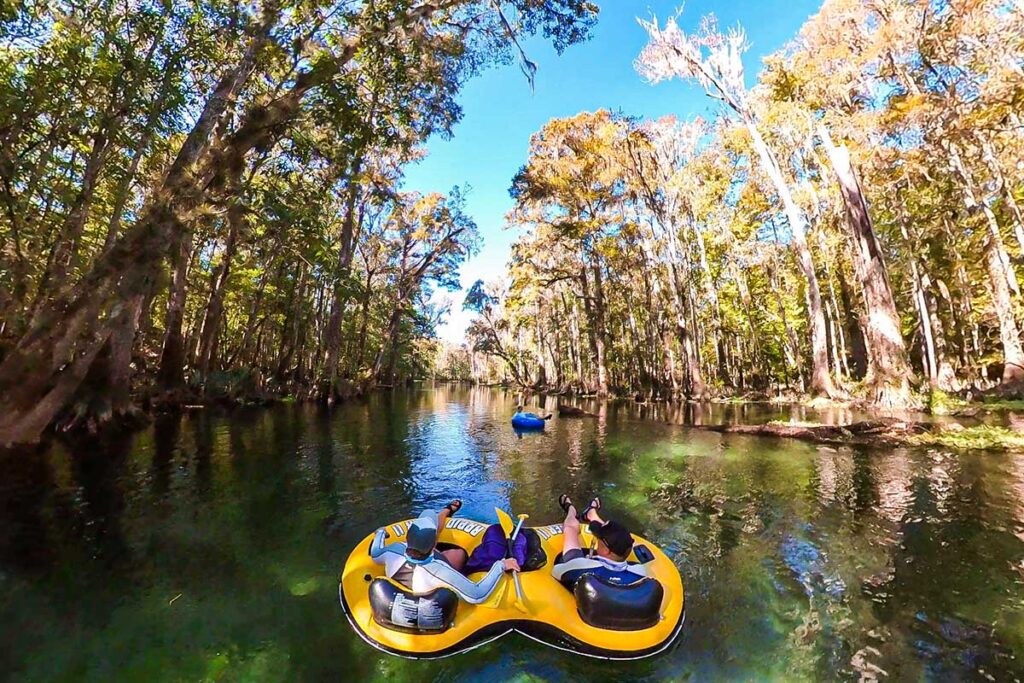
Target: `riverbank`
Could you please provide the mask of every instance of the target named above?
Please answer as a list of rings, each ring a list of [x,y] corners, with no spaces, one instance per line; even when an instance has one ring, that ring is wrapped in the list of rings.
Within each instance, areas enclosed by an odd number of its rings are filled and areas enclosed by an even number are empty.
[[[526,391],[514,386],[482,384],[448,379],[424,379],[407,381],[400,386],[342,383],[336,404],[365,400],[372,394],[394,391],[418,384],[458,386],[507,392],[526,404],[535,401],[564,418],[597,418],[605,406],[635,406],[644,419],[664,421],[711,431],[741,433],[832,444],[941,445],[967,450],[973,449],[1024,450],[1013,427],[1013,414],[1024,413],[1024,401],[969,402],[945,396],[929,410],[915,411],[879,410],[859,400],[810,399],[800,395],[721,397],[705,401],[675,401],[635,397],[614,397],[601,401],[592,395]],[[292,392],[285,388],[272,389],[246,378],[233,377],[206,387],[204,391],[189,388],[160,392],[144,389],[137,396],[132,410],[117,415],[105,414],[103,419],[75,419],[71,415],[43,437],[57,436],[66,441],[133,432],[162,415],[200,411],[229,414],[234,410],[288,403],[321,403],[311,387]],[[1009,426],[990,424],[984,422],[1007,422]]]
[[[692,428],[706,431],[792,439],[822,444],[893,446],[905,445],[914,446],[941,446],[965,451],[978,450],[1024,452],[1024,433],[1001,426],[987,425],[965,426],[957,422],[929,423],[891,418],[836,425],[827,425],[808,423],[771,422],[760,425],[699,425]]]

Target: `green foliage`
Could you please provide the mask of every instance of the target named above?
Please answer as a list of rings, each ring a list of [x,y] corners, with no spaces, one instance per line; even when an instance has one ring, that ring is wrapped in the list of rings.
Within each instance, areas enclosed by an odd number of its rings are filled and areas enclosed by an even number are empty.
[[[931,432],[911,437],[910,441],[916,445],[933,446],[940,446],[963,450],[991,450],[1024,451],[1024,434],[999,426],[981,425],[959,429],[953,429]]]
[[[966,402],[951,396],[947,393],[937,388],[932,388],[928,395],[927,407],[929,412],[935,415],[948,415],[967,405]]]
[[[981,405],[985,410],[994,411],[1024,411],[1024,400],[1003,400],[1001,401],[984,401]]]
[[[205,387],[208,396],[215,399],[226,399],[231,400],[255,394],[258,388],[258,384],[255,373],[250,369],[246,368],[227,370],[210,373],[206,379]]]
[[[402,191],[402,169],[423,155],[422,144],[432,135],[448,136],[462,114],[456,98],[464,82],[487,65],[522,56],[520,42],[537,33],[548,37],[558,51],[587,38],[599,10],[586,0],[458,0],[448,3],[372,2],[299,2],[229,3],[201,0],[171,3],[56,2],[1,4],[0,34],[0,280],[0,340],[4,348],[12,347],[37,323],[62,329],[58,314],[37,316],[56,297],[72,292],[58,310],[87,310],[77,344],[114,336],[109,326],[139,296],[147,305],[134,330],[122,327],[120,344],[134,347],[138,380],[159,367],[160,384],[176,389],[184,374],[195,389],[215,398],[278,391],[304,396],[333,392],[340,383],[429,374],[432,356],[430,339],[442,309],[429,303],[432,290],[459,288],[458,267],[480,246],[476,226],[466,212],[463,189],[454,188],[446,195]],[[110,384],[122,383],[134,373],[102,365]],[[68,359],[95,357],[68,346]],[[105,387],[127,397],[130,387]]]
[[[477,350],[503,362],[520,381],[543,377],[575,390],[598,391],[605,376],[611,393],[668,397],[746,394],[800,396],[812,385],[812,319],[823,319],[828,370],[842,395],[885,403],[892,378],[904,381],[907,361],[913,364],[912,385],[939,387],[929,400],[934,413],[955,407],[947,395],[963,388],[990,389],[988,366],[1024,366],[1019,344],[1020,307],[1015,292],[1023,243],[1020,117],[1007,104],[1024,96],[1021,81],[1001,66],[1006,55],[1020,55],[1024,16],[989,0],[954,8],[948,3],[912,3],[895,11],[852,0],[836,0],[808,21],[793,44],[768,57],[753,89],[743,80],[743,32],[721,33],[712,19],[645,24],[651,39],[638,64],[643,75],[655,81],[677,77],[696,82],[726,104],[718,121],[639,120],[601,110],[549,121],[532,137],[528,160],[512,180],[510,224],[522,230],[509,262],[508,285],[499,302],[489,301],[469,330]],[[881,253],[865,268],[862,244],[852,230],[833,155],[847,153]],[[865,291],[895,304],[906,353],[893,351],[889,362],[869,355],[866,338],[888,334],[890,313],[868,310]],[[815,288],[821,296],[820,315],[810,310]],[[897,400],[916,402],[912,387]]]
[[[483,280],[478,279],[467,291],[463,303],[463,309],[480,314],[486,309],[493,306],[498,302],[498,298],[487,293],[485,287]]]

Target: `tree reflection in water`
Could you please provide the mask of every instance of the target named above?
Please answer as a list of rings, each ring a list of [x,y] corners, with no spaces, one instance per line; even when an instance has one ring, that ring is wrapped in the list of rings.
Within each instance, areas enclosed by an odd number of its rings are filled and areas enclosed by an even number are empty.
[[[186,679],[502,679],[512,670],[544,679],[713,679],[796,680],[868,677],[925,678],[1020,677],[1024,652],[1024,457],[911,449],[836,448],[687,430],[684,422],[812,418],[815,414],[765,405],[682,407],[570,401],[601,417],[551,420],[543,434],[517,437],[508,421],[520,396],[498,389],[441,385],[378,394],[328,410],[302,405],[161,417],[149,428],[116,442],[49,447],[33,457],[2,461],[0,551],[6,596],[0,607],[3,669],[33,680]],[[609,511],[674,556],[687,584],[687,621],[680,644],[659,658],[612,668],[513,638],[442,663],[417,663],[386,657],[363,644],[345,624],[337,605],[336,577],[351,547],[378,526],[460,495],[466,515],[493,522],[494,506],[529,513],[537,524],[559,521],[556,496],[564,491],[581,500],[598,493]]]

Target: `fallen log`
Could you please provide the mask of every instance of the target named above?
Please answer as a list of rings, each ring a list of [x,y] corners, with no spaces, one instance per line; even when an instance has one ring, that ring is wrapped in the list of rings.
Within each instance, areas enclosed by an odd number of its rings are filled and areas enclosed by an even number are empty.
[[[698,425],[693,428],[706,431],[783,438],[790,438],[817,443],[838,444],[905,443],[910,437],[930,431],[928,425],[918,422],[891,418],[856,422],[844,425],[822,425],[816,424],[772,422],[756,425],[739,424],[711,425]]]
[[[586,411],[578,407],[558,405],[557,410],[559,417],[597,417],[597,415],[591,412]]]

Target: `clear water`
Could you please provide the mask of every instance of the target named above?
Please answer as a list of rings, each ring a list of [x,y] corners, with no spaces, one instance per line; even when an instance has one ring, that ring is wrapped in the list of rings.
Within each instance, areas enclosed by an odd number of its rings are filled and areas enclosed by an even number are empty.
[[[139,681],[252,680],[844,680],[867,675],[889,680],[1011,680],[1024,678],[1024,456],[903,449],[848,449],[699,432],[669,421],[758,421],[787,416],[780,408],[720,406],[696,415],[612,403],[596,419],[554,419],[545,433],[517,436],[508,424],[516,395],[491,388],[424,387],[344,405],[332,413],[297,405],[166,419],[115,443],[51,448],[34,457],[4,455],[0,471],[0,670],[15,680]],[[605,663],[565,654],[512,635],[474,652],[438,662],[414,662],[386,656],[368,647],[351,631],[337,604],[337,575],[353,544],[380,525],[460,495],[466,516],[493,521],[495,504],[542,523],[558,520],[557,495],[565,490],[580,500],[598,492],[608,511],[663,547],[677,561],[686,585],[687,615],[682,637],[668,653],[637,663]]]

